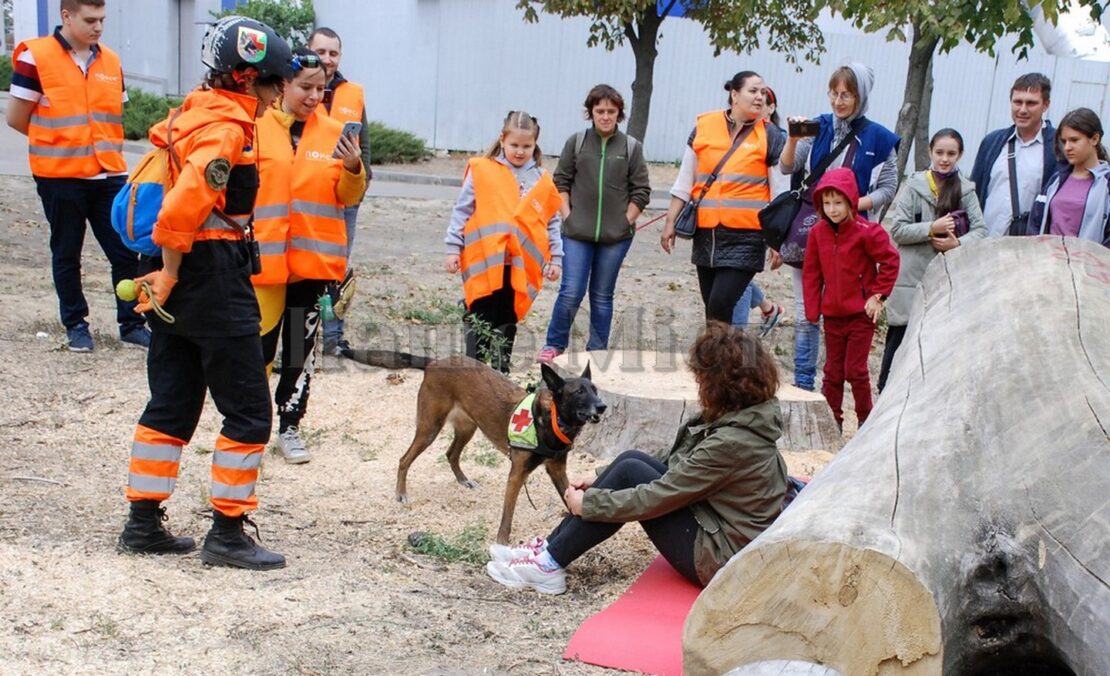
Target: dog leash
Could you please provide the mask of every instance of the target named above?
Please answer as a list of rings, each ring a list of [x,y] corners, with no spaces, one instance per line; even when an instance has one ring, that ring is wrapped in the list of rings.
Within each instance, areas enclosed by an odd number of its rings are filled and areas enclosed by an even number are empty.
[[[651,225],[666,217],[667,213],[665,210],[665,212],[650,220],[646,222],[641,225],[636,226],[636,231],[638,232]]]

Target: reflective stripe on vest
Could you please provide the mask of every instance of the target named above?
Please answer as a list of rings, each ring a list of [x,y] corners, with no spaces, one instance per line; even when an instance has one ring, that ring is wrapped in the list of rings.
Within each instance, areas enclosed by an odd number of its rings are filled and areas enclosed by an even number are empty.
[[[288,126],[282,120],[275,109],[269,109],[258,122],[255,143],[259,176],[259,188],[254,213],[254,235],[259,245],[262,267],[261,273],[251,276],[252,284],[259,286],[284,284],[288,281],[289,273],[287,257],[289,230],[289,205],[294,156]]]
[[[343,123],[315,112],[308,117],[292,163],[291,185],[289,189],[289,246],[286,256],[290,273],[304,279],[340,281],[347,272],[347,235],[343,204],[338,200],[337,189],[343,170],[342,161],[331,156],[342,130]]]
[[[103,173],[125,173],[128,167],[122,153],[124,141],[122,119],[123,74],[118,56],[110,49],[101,45],[86,74],[73,62],[72,57],[53,35],[26,41],[18,46],[12,56],[14,62],[25,51],[30,51],[35,61],[44,97],[50,102],[49,106],[35,105],[28,126],[28,152],[32,175],[50,178],[87,178]]]
[[[760,119],[738,148],[729,158],[698,207],[698,228],[710,228],[721,226],[737,229],[759,230],[758,212],[770,202],[769,171],[767,164],[767,139],[766,122]],[[692,147],[697,157],[697,173],[691,195],[700,195],[708,178],[733,143],[724,113],[720,110],[698,115]]]
[[[504,281],[504,266],[510,266],[510,282],[514,291],[514,307],[518,320],[524,317],[542,286],[543,267],[549,258],[547,232],[547,224],[560,207],[560,199],[550,175],[545,172],[527,194],[521,196],[518,182],[510,169],[496,160],[488,158],[478,158],[470,161],[467,168],[475,190],[475,212],[464,226],[463,238],[464,246],[460,262],[467,306],[501,288]]]

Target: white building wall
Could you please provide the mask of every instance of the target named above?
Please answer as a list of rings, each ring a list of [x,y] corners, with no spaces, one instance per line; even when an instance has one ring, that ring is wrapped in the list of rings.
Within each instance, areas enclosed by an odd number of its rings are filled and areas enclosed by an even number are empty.
[[[367,87],[368,117],[417,134],[436,148],[478,150],[493,140],[508,109],[525,109],[539,117],[543,131],[540,144],[550,153],[558,153],[566,137],[583,126],[581,103],[590,86],[605,81],[621,90],[630,104],[635,61],[627,44],[614,52],[586,47],[589,20],[542,16],[537,24],[525,24],[514,0],[315,0],[318,25],[331,26],[344,38],[343,73]],[[741,68],[759,71],[778,93],[784,114],[814,115],[827,110],[827,76],[838,65],[855,59],[873,66],[877,76],[868,116],[893,129],[902,100],[909,45],[858,32],[841,20],[822,19],[827,49],[819,65],[803,63],[800,73],[780,55],[764,50],[748,55],[725,54],[715,59],[698,23],[669,17],[662,25],[649,128],[644,147],[650,160],[677,160],[698,112],[725,106],[724,81]],[[979,140],[988,130],[1009,124],[1008,91],[1014,78],[1037,69],[1054,80],[1052,120],[1080,104],[1091,107],[1110,123],[1110,103],[1105,96],[1110,64],[1047,56],[1034,47],[1030,59],[1018,62],[1004,41],[996,57],[977,53],[966,44],[935,60],[932,129],[951,126],[962,132],[968,145],[962,167],[969,171]],[[111,0],[104,42],[121,53],[128,82],[158,93],[184,93],[199,83],[204,71],[199,62],[200,39],[220,0]],[[36,0],[15,0],[14,25],[17,40],[37,33]],[[57,0],[49,1],[51,27],[57,23]]]

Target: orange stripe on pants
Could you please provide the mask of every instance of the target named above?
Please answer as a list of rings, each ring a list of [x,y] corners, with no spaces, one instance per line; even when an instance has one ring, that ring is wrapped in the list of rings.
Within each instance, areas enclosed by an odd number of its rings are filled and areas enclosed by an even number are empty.
[[[258,508],[258,502],[255,491],[259,468],[265,444],[249,444],[237,442],[220,435],[217,439],[212,461],[211,478],[211,503],[216,510],[229,517],[236,517]]]
[[[129,476],[126,496],[129,501],[149,500],[162,501],[168,499],[173,492],[179,472],[181,449],[186,444],[183,440],[167,435],[141,425],[137,425],[133,439],[129,469]]]

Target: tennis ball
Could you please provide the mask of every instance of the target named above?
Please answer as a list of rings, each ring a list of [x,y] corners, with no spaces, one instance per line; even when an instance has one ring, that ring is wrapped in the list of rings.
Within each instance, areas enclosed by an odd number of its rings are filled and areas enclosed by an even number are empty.
[[[137,286],[133,279],[124,279],[117,284],[115,290],[117,297],[126,302],[128,302],[136,300],[138,296]]]

